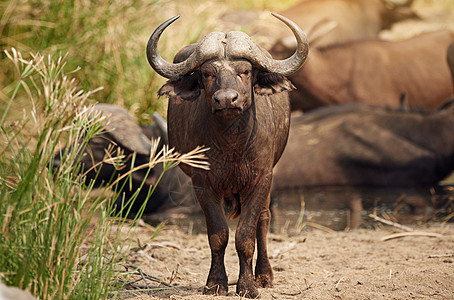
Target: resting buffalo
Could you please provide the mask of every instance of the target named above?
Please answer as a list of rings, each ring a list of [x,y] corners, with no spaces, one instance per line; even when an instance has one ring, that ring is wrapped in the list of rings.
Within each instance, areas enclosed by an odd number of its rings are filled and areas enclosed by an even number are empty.
[[[287,146],[274,172],[273,191],[277,192],[284,189],[302,187],[338,186],[375,187],[425,187],[435,185],[454,170],[454,98],[437,110],[428,112],[416,111],[405,111],[355,104],[351,104],[322,108],[301,115],[293,119]]]
[[[376,39],[364,40],[323,48],[311,48],[305,67],[288,77],[297,89],[290,93],[291,109],[305,111],[323,106],[350,103],[363,103],[378,106],[399,107],[400,94],[405,94],[410,108],[417,108],[436,109],[452,92],[452,85],[450,73],[446,59],[446,52],[449,44],[454,41],[454,32],[445,30],[435,32],[425,33],[407,40],[393,42]]]
[[[411,18],[419,18],[412,10],[411,5],[415,1],[411,0],[401,3],[388,0],[305,0],[281,12],[282,15],[295,21],[301,28],[306,29],[310,28],[323,20],[329,20],[334,21],[337,25],[334,29],[315,42],[311,42],[311,47],[321,47],[360,39],[377,37],[379,32],[384,29],[389,29],[394,23]],[[274,46],[274,51],[278,51],[281,47],[295,49],[295,45],[293,41],[285,37],[278,40]]]
[[[135,152],[134,166],[142,165],[149,162],[152,139],[162,138],[158,148],[158,152],[165,142],[167,133],[162,126],[139,126],[136,120],[123,108],[107,104],[99,104],[93,107],[95,112],[101,113],[108,118],[105,127],[105,132],[98,135],[89,140],[88,145],[82,151],[81,162],[83,166],[82,172],[86,172],[85,179],[87,184],[94,179],[95,186],[100,186],[113,181],[130,170],[132,166],[132,157]],[[192,193],[191,192],[192,186],[187,182],[186,177],[180,170],[174,168],[166,172],[148,200],[144,213],[150,213],[155,212],[164,205],[169,206],[176,206],[191,202]],[[138,190],[138,195],[128,215],[130,217],[134,217],[146,199],[149,191],[156,183],[163,170],[162,165],[160,163],[148,172],[147,168],[132,173],[131,177],[119,181],[115,188],[118,189],[115,203],[117,213],[134,195]],[[122,152],[125,156],[124,164],[119,167],[107,162],[103,162],[108,151],[113,158]],[[53,164],[56,169],[61,163],[61,156],[66,149],[62,149],[55,155]],[[163,122],[155,115],[155,121],[158,125]],[[127,207],[121,213],[126,216]],[[91,117],[94,112],[89,112]]]
[[[210,147],[207,156],[211,167],[209,171],[181,164],[181,169],[192,178],[194,189],[206,219],[209,243],[211,250],[211,265],[204,294],[227,294],[228,284],[224,261],[224,253],[228,242],[229,230],[224,212],[224,203],[233,207],[229,217],[240,216],[235,238],[235,245],[239,257],[240,271],[236,290],[239,295],[254,298],[258,296],[256,284],[263,287],[271,285],[273,277],[271,267],[267,256],[266,237],[269,228],[270,216],[269,203],[273,167],[279,159],[287,141],[290,111],[287,91],[294,88],[285,76],[299,69],[307,58],[308,46],[304,33],[289,19],[273,14],[292,30],[298,42],[297,51],[287,60],[275,60],[263,49],[255,44],[250,37],[241,32],[233,31],[228,33],[214,32],[206,35],[199,43],[182,48],[171,64],[162,59],[158,53],[157,46],[160,35],[178,16],[161,24],[150,37],[147,47],[147,58],[153,69],[162,76],[170,79],[158,92],[169,97],[168,114],[168,127],[169,145],[184,154],[199,145]],[[256,239],[258,253],[254,279],[252,263]]]

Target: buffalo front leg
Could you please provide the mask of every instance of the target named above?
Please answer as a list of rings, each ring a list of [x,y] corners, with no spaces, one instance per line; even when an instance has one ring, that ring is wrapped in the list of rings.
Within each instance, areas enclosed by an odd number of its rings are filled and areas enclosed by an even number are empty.
[[[242,199],[241,206],[241,214],[235,237],[235,244],[239,259],[240,269],[239,277],[237,285],[237,295],[244,296],[250,298],[255,298],[259,296],[252,269],[252,263],[255,247],[255,243],[257,232],[257,227],[260,215],[267,200],[267,196],[270,189],[262,186],[262,188],[257,189],[253,192],[252,196]],[[267,246],[262,244],[260,247]],[[263,255],[263,247],[261,250]],[[266,255],[266,250],[264,252]]]
[[[196,194],[205,216],[209,243],[211,251],[211,265],[205,288],[203,292],[205,294],[227,295],[228,289],[228,280],[225,268],[224,260],[226,245],[227,247],[229,231],[225,216],[223,204],[223,200],[215,195],[209,188],[196,188]]]
[[[267,249],[267,240],[266,240],[270,225],[271,213],[269,208],[270,202],[270,195],[268,195],[265,205],[260,213],[258,222],[257,227],[257,232],[256,236],[257,240],[257,252],[258,250],[255,272],[255,279],[258,286],[265,287],[272,287],[273,275],[271,265],[268,258]]]

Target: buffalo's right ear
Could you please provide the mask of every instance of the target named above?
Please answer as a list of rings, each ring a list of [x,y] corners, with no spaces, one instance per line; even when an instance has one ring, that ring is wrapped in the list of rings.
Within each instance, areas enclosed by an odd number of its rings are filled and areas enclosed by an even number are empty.
[[[193,74],[183,76],[177,79],[172,79],[168,81],[162,86],[158,92],[159,96],[167,95],[170,101],[174,101],[176,103],[180,103],[183,101],[189,101],[197,99],[200,95],[199,81],[197,72],[191,73]]]

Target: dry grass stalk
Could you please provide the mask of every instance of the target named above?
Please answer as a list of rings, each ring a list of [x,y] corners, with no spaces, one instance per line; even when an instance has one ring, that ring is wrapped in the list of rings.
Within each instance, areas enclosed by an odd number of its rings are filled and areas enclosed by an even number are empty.
[[[413,230],[413,229],[407,226],[399,224],[395,222],[390,221],[377,216],[376,214],[369,214],[369,217],[384,224],[389,225],[394,227],[408,232],[412,232]]]
[[[443,236],[442,234],[432,233],[426,232],[414,231],[412,232],[408,232],[398,233],[386,236],[381,239],[381,241],[385,241],[393,239],[405,237],[410,236],[420,236],[431,237],[442,238]]]

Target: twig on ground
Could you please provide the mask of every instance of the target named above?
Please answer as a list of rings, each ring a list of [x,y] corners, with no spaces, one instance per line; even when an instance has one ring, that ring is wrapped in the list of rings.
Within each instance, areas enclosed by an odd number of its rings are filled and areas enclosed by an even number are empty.
[[[413,230],[412,228],[387,220],[377,216],[376,214],[369,214],[369,217],[375,220],[380,222],[394,227],[408,232],[412,232]]]
[[[139,268],[133,265],[125,265],[126,270],[128,270],[130,268],[134,270],[136,275],[137,274],[141,276],[141,277],[165,286],[168,287],[170,287],[170,285],[166,283],[162,280],[156,277],[149,275],[145,273]],[[128,283],[128,284],[138,282],[136,281],[140,281],[140,279]],[[133,274],[135,273],[130,273]]]
[[[298,292],[294,293],[288,293],[282,292],[279,294],[283,295],[290,296],[295,296],[300,295],[305,291],[309,290],[312,286],[312,284],[307,285],[307,281],[308,280],[304,279],[306,286],[306,287],[303,291],[298,285],[294,284],[293,284],[298,290]]]
[[[443,258],[450,257],[454,257],[454,252],[453,254],[449,254],[433,255],[429,255],[428,258]]]
[[[276,249],[273,254],[269,256],[270,259],[277,258],[278,256],[290,251],[295,248],[297,243],[295,242],[290,242],[288,246],[280,249]]]
[[[410,236],[418,236],[435,237],[440,238],[444,236],[442,234],[423,232],[418,232],[414,231],[412,232],[408,232],[398,233],[386,236],[381,239],[381,241],[385,241],[393,239],[405,237]]]
[[[148,284],[147,280],[145,278],[144,274],[141,269],[137,269],[137,270],[145,283],[147,289],[151,288],[150,287]]]
[[[342,277],[341,277],[336,284],[335,288],[337,292],[340,292],[339,287],[338,289],[339,285],[344,278]]]
[[[315,228],[329,233],[333,233],[336,232],[336,231],[326,226],[318,224],[313,222],[308,222],[306,221],[301,223],[301,229],[305,227],[305,226],[309,226]]]
[[[179,265],[180,264],[177,264],[176,268],[173,272],[172,270],[171,276],[169,280],[169,285],[171,285],[171,284],[176,278],[178,273]]]

